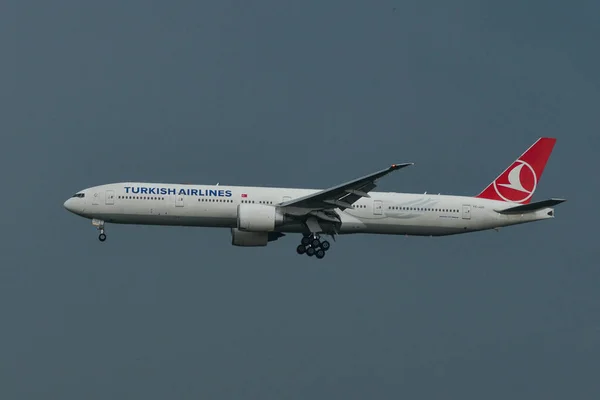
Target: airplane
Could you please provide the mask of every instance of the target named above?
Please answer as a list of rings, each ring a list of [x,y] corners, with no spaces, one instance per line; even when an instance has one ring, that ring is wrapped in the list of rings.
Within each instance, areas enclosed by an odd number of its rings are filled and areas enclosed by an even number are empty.
[[[65,201],[64,206],[68,211],[91,220],[93,226],[98,229],[100,242],[106,241],[105,223],[174,226],[218,227],[230,229],[232,245],[249,247],[264,246],[290,233],[303,234],[295,252],[322,259],[330,249],[330,243],[321,236],[330,236],[335,242],[336,236],[351,234],[375,234],[429,236],[442,236],[475,232],[554,218],[554,206],[567,200],[556,198],[531,202],[547,162],[556,142],[556,138],[540,137],[516,160],[476,196],[465,196],[384,192],[373,192],[378,180],[390,173],[415,164],[399,163],[350,181],[323,190],[313,189],[156,183],[136,182],[124,182],[99,185],[79,191]]]

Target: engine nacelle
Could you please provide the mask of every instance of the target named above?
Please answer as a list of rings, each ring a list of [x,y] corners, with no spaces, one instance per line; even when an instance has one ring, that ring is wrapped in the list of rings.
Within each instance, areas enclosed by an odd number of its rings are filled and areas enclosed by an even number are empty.
[[[274,231],[275,227],[284,224],[284,215],[277,211],[276,207],[270,205],[256,204],[239,204],[237,212],[237,227],[240,231],[253,232],[269,232]]]
[[[232,241],[232,245],[239,246],[244,246],[248,247],[253,246],[266,246],[268,242],[268,232],[249,232],[241,231],[236,228],[231,228]]]
[[[241,231],[236,228],[231,228],[232,241],[232,245],[239,246],[249,247],[262,246],[266,246],[269,241],[273,241],[284,235],[278,232],[251,232]]]

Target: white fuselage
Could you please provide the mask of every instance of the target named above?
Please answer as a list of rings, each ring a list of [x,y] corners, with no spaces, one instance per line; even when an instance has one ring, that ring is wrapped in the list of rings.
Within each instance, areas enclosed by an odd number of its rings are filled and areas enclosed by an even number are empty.
[[[316,189],[306,189],[205,185],[126,182],[91,187],[80,192],[83,196],[68,199],[64,206],[69,210],[84,217],[112,223],[237,228],[238,205],[246,203],[274,205],[316,192]],[[552,218],[554,214],[551,207],[525,214],[505,215],[495,212],[517,204],[471,197],[429,194],[414,194],[383,192],[369,192],[370,198],[362,198],[354,204],[354,209],[338,210],[342,221],[338,234],[362,233],[434,236],[455,234],[482,230]],[[280,232],[302,232],[302,225],[286,224],[275,229]]]

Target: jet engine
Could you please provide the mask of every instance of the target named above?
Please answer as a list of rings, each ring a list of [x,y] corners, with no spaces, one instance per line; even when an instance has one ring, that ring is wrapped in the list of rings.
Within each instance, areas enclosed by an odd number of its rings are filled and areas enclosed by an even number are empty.
[[[284,215],[277,210],[275,206],[259,204],[239,204],[237,212],[237,227],[240,231],[253,232],[270,232],[275,230],[275,227],[282,225],[284,222]]]
[[[273,241],[284,235],[284,234],[277,232],[251,232],[241,231],[236,228],[231,228],[232,241],[232,245],[236,246],[251,247],[262,246],[266,246],[269,241]]]

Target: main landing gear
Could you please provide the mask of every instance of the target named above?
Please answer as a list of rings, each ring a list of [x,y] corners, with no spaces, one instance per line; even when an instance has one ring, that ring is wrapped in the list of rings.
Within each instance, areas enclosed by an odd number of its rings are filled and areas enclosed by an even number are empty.
[[[100,220],[93,219],[92,221],[92,225],[96,226],[99,232],[100,232],[98,237],[101,242],[104,242],[106,239],[106,235],[104,232],[104,221]]]
[[[314,256],[318,259],[322,259],[325,255],[326,251],[330,249],[330,243],[325,240],[321,241],[318,234],[312,234],[310,235],[304,235],[301,241],[301,244],[297,246],[296,250],[298,254],[306,254],[311,257]]]

